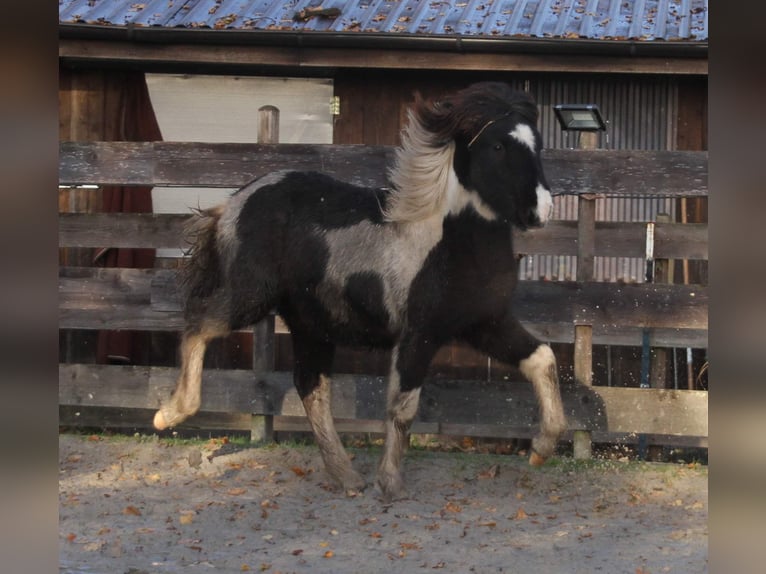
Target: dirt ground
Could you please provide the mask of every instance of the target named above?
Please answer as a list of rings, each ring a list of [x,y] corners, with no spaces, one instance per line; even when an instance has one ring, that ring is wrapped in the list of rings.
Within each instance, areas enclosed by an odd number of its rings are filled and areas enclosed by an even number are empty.
[[[59,435],[59,498],[60,572],[126,574],[177,572],[360,573],[427,572],[462,573],[514,572],[640,574],[708,572],[708,467],[691,464],[643,463],[609,460],[581,462],[558,457],[537,470],[520,456],[409,451],[403,469],[412,498],[384,506],[371,487],[358,497],[348,498],[331,488],[317,449],[309,446],[246,447],[218,439],[190,444],[145,437]],[[355,467],[372,481],[379,449],[353,449]]]

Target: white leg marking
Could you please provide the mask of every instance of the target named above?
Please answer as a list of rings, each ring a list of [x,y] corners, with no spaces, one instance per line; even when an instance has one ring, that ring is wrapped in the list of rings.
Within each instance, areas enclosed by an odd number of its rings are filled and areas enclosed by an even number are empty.
[[[303,399],[303,403],[327,471],[330,476],[341,485],[346,492],[351,493],[363,490],[366,484],[363,478],[353,470],[350,460],[342,444],[335,428],[331,412],[331,380],[320,374],[319,384],[314,391]]]
[[[224,335],[228,332],[228,327],[222,324],[214,323],[209,323],[199,333],[183,335],[181,344],[182,366],[180,374],[171,398],[168,402],[162,404],[160,408],[155,414],[153,421],[155,428],[161,430],[178,425],[198,411],[201,404],[201,382],[206,346],[211,339]]]
[[[545,224],[551,217],[553,209],[553,202],[551,194],[549,190],[545,188],[542,184],[538,184],[536,189],[537,199],[537,214],[541,224]]]
[[[534,153],[536,152],[536,142],[534,133],[532,129],[528,124],[520,123],[508,134],[521,143],[525,145]]]
[[[542,464],[555,450],[558,437],[566,429],[566,420],[564,415],[558,383],[556,360],[551,348],[545,344],[541,344],[529,357],[521,361],[519,365],[522,373],[532,384],[539,403],[541,422],[540,432],[533,440],[533,452],[530,457],[530,463],[536,465]]]
[[[388,390],[388,401],[386,425],[386,436],[383,455],[380,462],[376,482],[385,500],[391,500],[405,497],[406,493],[401,475],[401,461],[408,445],[408,431],[412,421],[417,413],[421,391],[420,387],[406,392],[401,392],[399,374],[396,368],[398,354],[395,348],[392,354],[392,364]]]

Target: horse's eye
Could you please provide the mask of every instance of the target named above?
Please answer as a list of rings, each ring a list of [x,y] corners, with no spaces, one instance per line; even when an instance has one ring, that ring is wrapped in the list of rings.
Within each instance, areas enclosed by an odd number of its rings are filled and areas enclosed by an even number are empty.
[[[494,146],[494,150],[497,151],[502,151],[503,147],[503,145],[499,143],[496,143]]]

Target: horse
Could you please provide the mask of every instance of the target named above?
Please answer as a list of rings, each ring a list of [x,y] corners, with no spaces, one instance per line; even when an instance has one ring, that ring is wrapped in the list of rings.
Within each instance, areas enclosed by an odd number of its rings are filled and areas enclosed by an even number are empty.
[[[400,468],[430,362],[441,346],[460,340],[498,360],[516,366],[532,384],[540,411],[540,430],[533,440],[528,463],[537,467],[552,455],[565,425],[555,358],[550,346],[534,338],[511,313],[511,302],[518,275],[518,261],[512,248],[512,227],[527,229],[544,225],[552,213],[552,197],[542,169],[537,106],[531,96],[498,82],[480,82],[438,99],[425,99],[418,94],[408,112],[408,122],[387,173],[390,186],[378,189],[361,187],[318,172],[285,170],[262,175],[232,194],[223,205],[196,212],[189,227],[191,246],[182,281],[185,327],[180,344],[182,365],[174,392],[157,410],[152,424],[159,430],[175,426],[199,410],[204,351],[211,340],[257,322],[275,309],[288,325],[294,351],[294,381],[328,474],[347,493],[359,493],[368,483],[354,469],[335,428],[330,408],[330,380],[336,344],[391,349],[384,445],[375,483],[385,501],[407,496]]]

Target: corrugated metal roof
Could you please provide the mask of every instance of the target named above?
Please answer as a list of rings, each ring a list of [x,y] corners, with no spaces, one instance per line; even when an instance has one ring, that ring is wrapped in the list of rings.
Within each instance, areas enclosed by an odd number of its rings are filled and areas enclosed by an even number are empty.
[[[234,30],[278,30],[289,31],[382,33],[403,35],[547,38],[580,38],[600,40],[677,41],[708,41],[708,0],[467,0],[451,1],[425,0],[187,0],[59,0],[59,17],[62,24],[84,23],[111,26],[129,26]],[[300,19],[295,15],[318,8],[333,9],[333,13]]]

